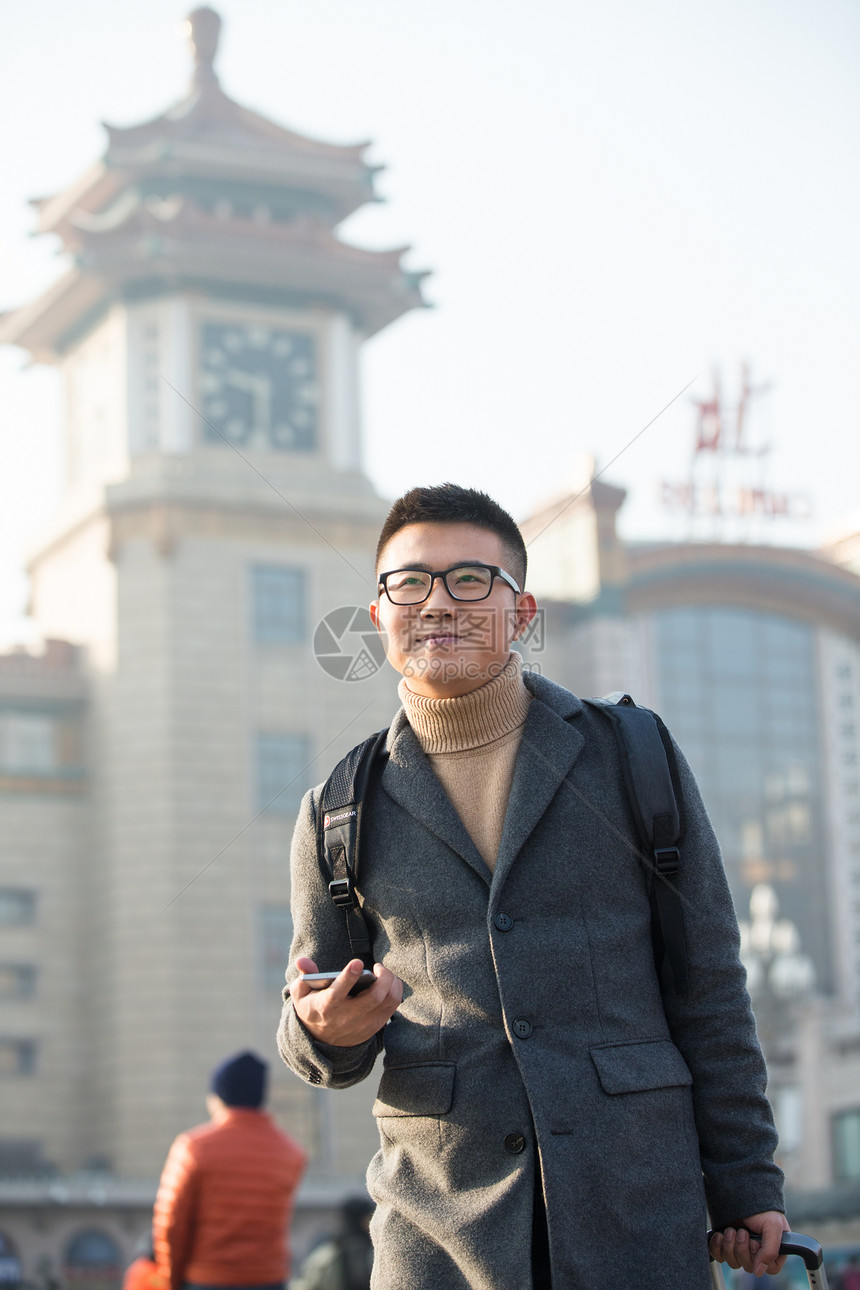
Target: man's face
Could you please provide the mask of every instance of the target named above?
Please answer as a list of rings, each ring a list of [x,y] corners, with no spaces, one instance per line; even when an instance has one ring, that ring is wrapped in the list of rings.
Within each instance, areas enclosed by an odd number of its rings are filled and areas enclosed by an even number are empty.
[[[537,609],[534,598],[528,593],[515,594],[509,585],[497,577],[488,598],[477,602],[453,599],[441,579],[434,580],[429,597],[419,605],[396,605],[382,592],[369,608],[374,623],[386,641],[388,662],[406,679],[408,688],[416,694],[439,698],[460,696],[481,687],[501,671],[509,659],[512,640],[522,634]],[[405,568],[435,571],[472,563],[498,565],[516,579],[500,538],[490,531],[468,523],[418,523],[401,528],[382,549],[378,574]]]

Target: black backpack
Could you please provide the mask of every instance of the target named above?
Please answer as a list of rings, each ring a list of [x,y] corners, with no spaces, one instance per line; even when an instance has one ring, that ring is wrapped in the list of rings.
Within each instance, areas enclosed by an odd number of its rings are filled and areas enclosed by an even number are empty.
[[[675,992],[685,993],[688,983],[686,946],[681,898],[675,884],[685,829],[677,764],[670,736],[661,719],[649,709],[637,707],[629,695],[618,692],[601,699],[584,700],[611,722],[618,746],[627,793],[644,853],[639,855],[649,874],[655,960],[659,969],[665,957],[671,970]],[[355,747],[338,763],[323,788],[318,815],[317,843],[319,856],[330,874],[329,892],[335,904],[344,911],[352,954],[370,968],[373,964],[369,931],[354,889],[359,857],[362,806],[374,764],[386,754],[387,729],[377,732]]]

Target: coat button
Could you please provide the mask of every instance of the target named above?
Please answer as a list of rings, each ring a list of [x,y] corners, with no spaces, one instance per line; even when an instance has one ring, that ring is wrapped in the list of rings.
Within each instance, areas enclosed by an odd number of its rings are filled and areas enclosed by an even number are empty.
[[[530,1036],[533,1028],[530,1022],[525,1019],[519,1018],[514,1021],[512,1026],[513,1032],[519,1038],[524,1039]]]
[[[504,1145],[507,1151],[513,1154],[519,1154],[524,1150],[526,1143],[523,1134],[511,1133],[504,1138]]]
[[[498,912],[495,916],[493,921],[497,929],[504,932],[508,931],[514,926],[514,919],[508,914],[504,912]]]

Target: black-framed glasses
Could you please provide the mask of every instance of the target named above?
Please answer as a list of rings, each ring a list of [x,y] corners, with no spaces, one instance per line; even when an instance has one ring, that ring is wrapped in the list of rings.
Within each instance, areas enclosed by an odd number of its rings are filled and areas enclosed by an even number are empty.
[[[505,582],[517,595],[521,590],[510,574],[498,566],[481,563],[472,563],[453,566],[445,570],[429,571],[418,568],[404,568],[384,573],[379,576],[379,588],[394,605],[415,605],[423,603],[430,596],[434,581],[438,578],[442,580],[447,592],[453,599],[472,602],[484,600],[489,596],[497,577]]]

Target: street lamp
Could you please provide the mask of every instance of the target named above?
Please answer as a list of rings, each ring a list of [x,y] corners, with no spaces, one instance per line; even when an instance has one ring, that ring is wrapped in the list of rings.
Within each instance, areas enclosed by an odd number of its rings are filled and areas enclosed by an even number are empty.
[[[768,996],[786,1002],[808,996],[814,988],[816,977],[812,959],[801,952],[799,931],[793,921],[778,918],[779,904],[776,892],[770,884],[760,882],[752,890],[749,903],[750,921],[740,921],[741,943],[741,958],[747,971],[748,987],[753,998]]]
[[[780,1134],[780,1162],[789,1175],[799,1166],[799,1153],[803,1140],[803,1096],[797,1063],[796,1027],[801,1009],[813,993],[816,977],[813,961],[801,951],[799,931],[791,920],[779,918],[779,902],[774,888],[765,882],[753,887],[749,903],[750,919],[740,922],[742,960],[747,972],[748,987],[752,998],[758,1032],[769,1073],[769,1094]]]

